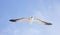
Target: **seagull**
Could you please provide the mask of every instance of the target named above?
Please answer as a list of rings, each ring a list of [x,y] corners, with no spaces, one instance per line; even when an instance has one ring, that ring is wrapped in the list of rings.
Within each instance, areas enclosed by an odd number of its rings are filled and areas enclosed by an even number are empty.
[[[42,19],[35,18],[32,16],[28,18],[26,18],[24,17],[16,19],[11,19],[8,21],[14,22],[18,22],[25,21],[29,21],[29,22],[31,25],[33,21],[38,22],[40,24],[41,23],[45,25],[52,25],[52,23],[41,20]]]

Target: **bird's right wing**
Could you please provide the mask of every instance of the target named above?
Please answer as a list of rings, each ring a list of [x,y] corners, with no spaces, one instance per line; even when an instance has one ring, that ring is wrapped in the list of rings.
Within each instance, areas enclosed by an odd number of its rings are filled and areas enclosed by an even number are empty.
[[[11,19],[8,21],[15,22],[19,22],[29,20],[26,18],[19,18],[17,19]]]
[[[44,21],[40,19],[36,19],[35,17],[34,21],[47,25],[52,25],[52,23],[49,23]]]

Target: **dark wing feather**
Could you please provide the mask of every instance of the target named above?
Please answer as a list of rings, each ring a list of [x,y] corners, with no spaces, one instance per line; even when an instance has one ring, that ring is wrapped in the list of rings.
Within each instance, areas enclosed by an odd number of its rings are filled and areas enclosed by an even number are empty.
[[[16,19],[12,19],[8,21],[14,22],[18,21]]]

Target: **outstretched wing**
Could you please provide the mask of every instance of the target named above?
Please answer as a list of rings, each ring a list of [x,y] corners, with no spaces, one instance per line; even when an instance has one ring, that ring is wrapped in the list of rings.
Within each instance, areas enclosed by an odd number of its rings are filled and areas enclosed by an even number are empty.
[[[27,20],[27,18],[20,18],[18,19],[11,19],[8,21],[15,22],[19,22]]]
[[[34,21],[45,24],[46,25],[52,25],[52,23],[49,23],[39,19],[37,19],[35,17]]]

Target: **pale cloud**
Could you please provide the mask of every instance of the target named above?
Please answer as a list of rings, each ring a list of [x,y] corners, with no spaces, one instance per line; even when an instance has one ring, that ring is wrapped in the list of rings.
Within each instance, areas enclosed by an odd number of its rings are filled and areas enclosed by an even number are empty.
[[[27,27],[23,28],[22,27],[22,31],[21,28],[17,27],[19,28],[15,27],[17,26],[12,24],[8,26],[3,30],[2,31],[0,34],[1,35],[40,35],[41,33],[41,31],[40,30],[33,27],[34,28],[25,28]]]
[[[16,26],[16,24],[11,23],[13,24],[8,25],[6,28],[1,31],[3,32],[0,32],[0,35],[37,35],[41,34],[40,30],[37,29],[33,27],[34,28],[28,28],[24,27],[26,28],[22,28],[22,32],[20,27],[16,27],[19,25]]]
[[[23,34],[28,35],[38,35],[42,34],[40,30],[33,28],[31,28],[27,30],[22,34],[25,35]]]
[[[14,25],[12,24],[6,27],[6,28],[1,31],[0,35],[20,35],[21,30],[20,32],[19,28],[18,28]]]

